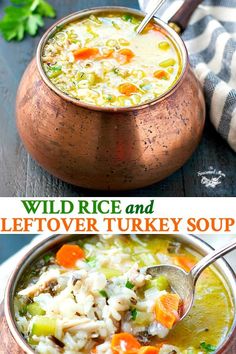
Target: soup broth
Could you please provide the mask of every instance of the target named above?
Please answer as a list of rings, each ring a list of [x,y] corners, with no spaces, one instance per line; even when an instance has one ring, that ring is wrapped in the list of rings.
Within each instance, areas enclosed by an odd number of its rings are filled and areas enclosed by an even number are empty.
[[[217,273],[211,267],[204,271],[197,282],[196,297],[194,305],[187,317],[178,324],[178,319],[181,314],[181,299],[171,291],[168,281],[163,275],[153,280],[142,271],[143,267],[159,264],[175,264],[189,271],[199,259],[198,254],[176,241],[160,236],[148,236],[99,236],[90,236],[65,245],[42,256],[21,279],[15,297],[15,315],[18,328],[37,353],[128,354],[200,354],[214,352],[229,332],[233,317],[233,307],[230,294],[225,284]]]
[[[176,82],[180,76],[182,65],[179,53],[175,45],[163,29],[152,21],[141,34],[137,36],[136,29],[142,18],[128,14],[110,13],[101,13],[96,16],[92,15],[71,23],[59,28],[55,34],[48,40],[44,48],[42,58],[44,70],[51,82],[60,90],[66,94],[85,103],[105,107],[122,107],[137,106],[156,99],[168,91]]]

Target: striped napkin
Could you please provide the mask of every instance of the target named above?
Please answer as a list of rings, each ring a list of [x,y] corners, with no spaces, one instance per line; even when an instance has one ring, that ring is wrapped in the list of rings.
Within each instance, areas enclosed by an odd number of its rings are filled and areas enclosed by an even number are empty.
[[[221,135],[227,141],[234,151],[236,151],[236,0],[204,0],[195,11],[187,28],[182,36],[188,50],[191,64],[204,90],[208,113],[212,122],[216,129]],[[158,12],[158,17],[167,22],[181,5],[183,1],[177,0],[167,0]],[[142,10],[147,11],[152,1],[153,0],[139,0],[140,6]]]

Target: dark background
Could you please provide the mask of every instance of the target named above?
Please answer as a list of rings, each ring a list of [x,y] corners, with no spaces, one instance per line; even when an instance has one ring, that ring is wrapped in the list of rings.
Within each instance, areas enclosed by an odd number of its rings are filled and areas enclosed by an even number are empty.
[[[27,65],[33,56],[40,37],[45,30],[45,28],[40,31],[39,36],[26,38],[21,42],[6,42],[0,37],[0,196],[37,196],[75,196],[104,196],[105,192],[87,190],[67,184],[53,177],[37,165],[26,152],[17,134],[15,123],[15,98],[19,81]],[[215,131],[208,118],[202,141],[197,150],[185,166],[170,177],[160,183],[138,190],[114,194],[121,196],[225,196],[236,196],[236,185],[235,181],[236,171],[236,155]],[[89,7],[108,5],[118,5],[138,8],[138,1],[134,0],[72,0],[68,1],[58,0],[49,0],[57,10],[57,19],[72,12]],[[226,178],[215,188],[207,188],[202,184],[196,172],[209,170],[210,166],[226,174]],[[0,14],[2,14],[4,6],[9,4],[9,0],[2,0],[0,4]],[[46,20],[46,27],[52,24],[54,20]]]
[[[6,234],[0,236],[0,245],[1,243],[0,250],[0,264],[6,259],[16,252],[26,244],[32,240],[35,235],[24,235],[20,234],[18,235]]]

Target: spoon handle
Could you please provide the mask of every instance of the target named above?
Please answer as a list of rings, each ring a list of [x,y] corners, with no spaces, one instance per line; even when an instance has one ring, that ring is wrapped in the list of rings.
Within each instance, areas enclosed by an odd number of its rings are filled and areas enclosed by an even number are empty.
[[[160,0],[156,1],[154,0],[152,6],[145,17],[136,30],[137,34],[141,33],[142,31],[153,17],[156,12],[162,5],[165,1],[166,0]]]
[[[179,9],[172,17],[168,22],[168,23],[177,33],[181,33],[185,30],[192,15],[195,10],[198,6],[198,5],[202,3],[203,0],[185,0],[182,5]]]
[[[219,249],[212,252],[202,259],[194,266],[190,272],[192,276],[194,283],[195,284],[199,276],[204,269],[214,262],[219,258],[223,256],[229,252],[235,249],[236,249],[236,240],[234,240],[234,241],[226,245]]]

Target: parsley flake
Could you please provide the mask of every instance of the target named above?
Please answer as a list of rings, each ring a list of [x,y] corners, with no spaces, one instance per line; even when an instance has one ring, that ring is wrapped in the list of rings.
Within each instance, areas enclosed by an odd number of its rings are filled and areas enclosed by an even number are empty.
[[[134,322],[135,318],[136,320],[137,314],[138,313],[136,308],[132,308],[134,309],[131,309],[130,313],[131,311],[131,318]]]
[[[128,280],[127,281],[125,285],[127,288],[132,289],[134,288],[134,284],[132,283]]]
[[[37,33],[39,28],[44,26],[43,17],[48,17],[53,18],[56,14],[54,8],[45,0],[11,0],[12,5],[5,7],[4,11],[5,13],[0,22],[0,32],[3,37],[6,41],[16,40],[21,41],[24,37],[26,33],[33,36]]]
[[[101,296],[106,297],[104,298],[108,298],[108,295],[106,291],[104,290],[100,290],[99,292]]]
[[[212,344],[208,344],[205,342],[201,342],[200,345],[201,349],[205,350],[206,353],[212,353],[216,350],[216,346],[210,345]]]

